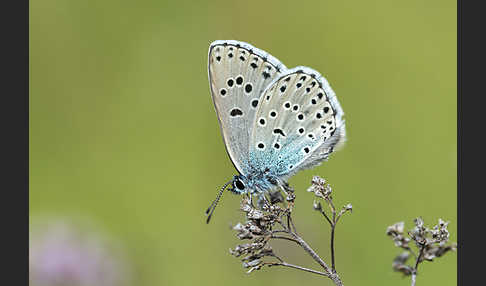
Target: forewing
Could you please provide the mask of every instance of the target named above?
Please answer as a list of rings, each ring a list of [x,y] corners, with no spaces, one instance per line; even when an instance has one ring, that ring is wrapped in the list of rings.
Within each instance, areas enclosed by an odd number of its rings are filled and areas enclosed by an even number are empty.
[[[344,141],[345,137],[345,129],[342,109],[327,81],[318,72],[306,67],[298,67],[287,71],[278,78],[264,91],[261,104],[257,111],[255,118],[255,127],[250,142],[250,154],[253,164],[257,166],[271,166],[273,171],[277,176],[286,177],[303,168],[309,168],[319,164],[332,153],[336,145]]]
[[[234,165],[241,174],[246,174],[249,157],[249,138],[256,111],[260,104],[260,97],[267,86],[287,68],[275,58],[263,51],[243,42],[235,41],[215,41],[209,46],[208,69],[210,86],[214,105],[217,113],[223,139],[228,153]]]

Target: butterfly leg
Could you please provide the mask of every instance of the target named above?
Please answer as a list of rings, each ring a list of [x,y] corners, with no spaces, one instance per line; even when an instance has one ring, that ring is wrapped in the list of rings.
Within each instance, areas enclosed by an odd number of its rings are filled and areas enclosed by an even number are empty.
[[[252,195],[251,193],[247,193],[244,195],[246,195],[250,204],[254,209],[255,207],[253,203],[252,196]]]
[[[286,199],[288,203],[287,210],[288,211],[287,216],[287,225],[288,229],[292,231],[293,230],[297,235],[297,231],[292,219],[291,214],[293,209],[295,198],[294,190],[292,189],[288,183],[284,181],[280,186],[281,190],[286,194]]]
[[[284,181],[280,186],[281,190],[285,193],[287,202],[289,202],[289,205],[293,206],[295,200],[295,196],[293,188],[292,189],[288,183]]]
[[[266,194],[263,193],[259,194],[258,206],[259,205],[262,209],[263,207],[264,206],[270,206],[271,204],[269,200],[265,195]]]

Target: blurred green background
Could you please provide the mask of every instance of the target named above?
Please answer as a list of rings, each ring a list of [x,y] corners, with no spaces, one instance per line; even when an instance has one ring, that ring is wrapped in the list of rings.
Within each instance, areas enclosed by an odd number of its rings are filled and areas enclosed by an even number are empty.
[[[340,222],[336,237],[337,267],[345,285],[410,285],[410,280],[391,270],[392,259],[400,252],[385,234],[387,226],[403,220],[410,229],[415,216],[422,216],[428,226],[435,225],[439,217],[450,221],[451,240],[456,241],[456,1],[321,1],[156,1],[111,1],[35,0],[30,2],[30,218],[49,213],[63,216],[82,215],[96,222],[123,245],[135,273],[133,285],[332,285],[329,279],[295,270],[273,268],[247,275],[238,260],[229,254],[228,250],[240,242],[228,226],[241,220],[238,196],[226,194],[211,223],[206,225],[204,212],[222,184],[236,173],[225,151],[210,94],[207,76],[207,55],[209,44],[216,39],[235,39],[248,42],[280,59],[288,68],[304,64],[318,70],[328,79],[344,109],[348,136],[347,144],[326,163],[314,169],[300,172],[289,181],[297,191],[296,223],[300,233],[329,262],[329,228],[312,209],[312,196],[305,191],[313,175],[325,177],[333,187],[336,204],[353,203],[354,211]],[[417,285],[456,285],[456,253],[449,253],[438,261],[421,264]],[[293,245],[279,244],[279,253],[290,262],[318,269],[317,265],[300,249]]]

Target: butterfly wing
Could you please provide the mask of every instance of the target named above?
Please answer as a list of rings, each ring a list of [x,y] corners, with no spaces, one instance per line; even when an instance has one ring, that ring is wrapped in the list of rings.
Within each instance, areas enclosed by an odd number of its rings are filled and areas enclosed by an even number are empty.
[[[249,152],[248,148],[251,129],[256,111],[260,104],[259,99],[266,87],[286,69],[282,63],[267,53],[243,42],[227,40],[229,41],[215,41],[210,46],[208,60],[208,73],[213,102],[217,113],[222,135],[226,149],[235,167],[241,174],[245,174],[247,170]]]
[[[331,154],[337,145],[345,141],[345,126],[342,118],[343,110],[328,83],[317,71],[306,67],[298,67],[286,71],[278,78],[273,81],[263,93],[261,103],[256,113],[254,125],[250,142],[250,157],[254,166],[260,166],[269,167],[276,176],[285,178],[290,176],[299,170],[312,167],[319,164]]]

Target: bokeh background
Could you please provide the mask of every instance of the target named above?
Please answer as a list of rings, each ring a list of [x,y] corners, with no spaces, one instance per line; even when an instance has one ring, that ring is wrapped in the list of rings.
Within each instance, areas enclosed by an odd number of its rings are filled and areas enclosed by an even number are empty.
[[[333,187],[336,204],[353,203],[354,211],[340,222],[336,236],[337,268],[346,285],[410,285],[410,280],[391,270],[392,259],[400,252],[385,234],[387,226],[402,220],[411,229],[415,217],[422,216],[428,225],[435,225],[439,217],[450,221],[451,239],[456,242],[456,1],[447,0],[373,1],[157,1],[32,0],[30,6],[30,221],[46,214],[64,218],[83,217],[100,227],[122,246],[132,274],[131,285],[332,285],[329,279],[295,270],[274,268],[248,274],[228,251],[239,242],[228,227],[242,219],[239,210],[239,197],[226,194],[211,223],[206,225],[204,212],[222,184],[236,172],[225,152],[211,98],[207,76],[207,55],[209,44],[216,39],[235,39],[248,42],[271,53],[289,67],[305,65],[320,71],[329,81],[344,108],[348,137],[347,144],[326,163],[314,169],[300,172],[289,181],[297,191],[296,224],[306,240],[328,261],[329,228],[312,209],[312,195],[305,192],[313,175],[325,177]],[[420,265],[419,285],[456,285],[456,253],[449,253],[437,261]],[[281,245],[279,252],[291,263],[318,268],[298,247]]]

